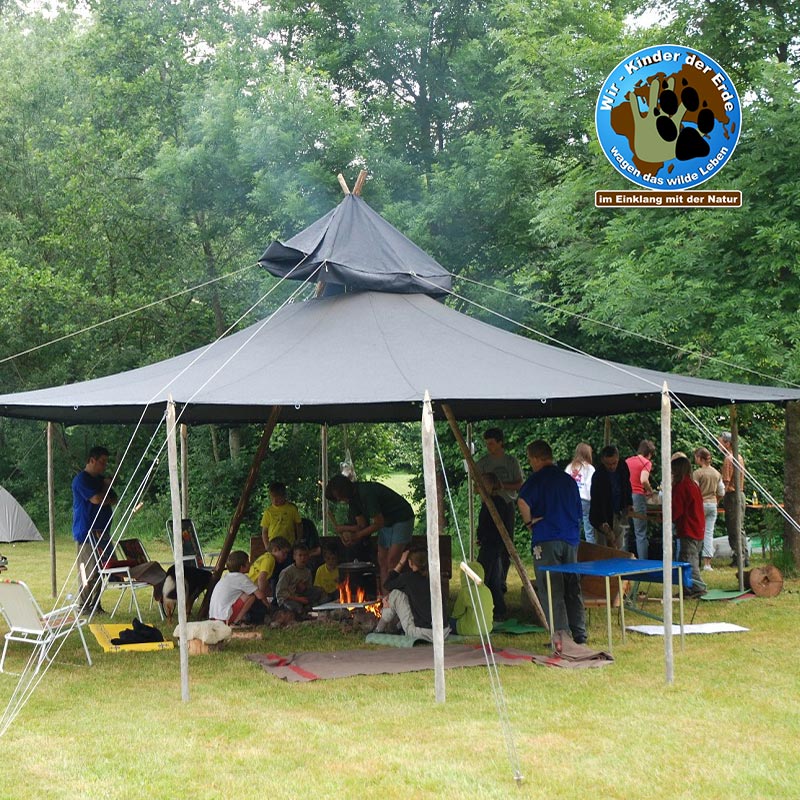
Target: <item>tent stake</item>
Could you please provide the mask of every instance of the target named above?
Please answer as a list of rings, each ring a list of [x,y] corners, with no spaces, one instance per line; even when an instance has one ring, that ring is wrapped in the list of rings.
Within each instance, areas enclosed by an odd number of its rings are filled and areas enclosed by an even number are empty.
[[[433,416],[429,392],[425,390],[421,427],[424,477],[426,500],[426,533],[431,601],[435,689],[435,699],[437,703],[445,703],[444,650],[444,633],[442,591],[439,540],[440,535],[438,505],[438,495],[436,483],[436,465]]]
[[[486,490],[485,485],[462,435],[452,411],[447,403],[441,405],[456,440],[467,463],[470,475],[488,509],[501,537],[522,581],[523,589],[531,602],[534,612],[543,626],[549,631],[550,627],[534,589],[527,574],[512,540],[502,520],[490,495]]]
[[[166,428],[170,485],[171,507],[173,523],[173,547],[179,628],[179,639],[181,686],[181,697],[183,702],[189,702],[187,622],[186,607],[186,593],[184,577],[184,567],[182,537],[182,526],[176,433],[176,421],[175,406],[171,394],[167,404],[167,424]]]
[[[257,450],[254,456],[247,478],[224,541],[199,613],[199,618],[207,618],[211,595],[214,587],[220,578],[235,539],[260,470],[261,464],[266,454],[271,436],[277,423],[281,408],[280,406],[273,406],[268,420],[266,424]]]

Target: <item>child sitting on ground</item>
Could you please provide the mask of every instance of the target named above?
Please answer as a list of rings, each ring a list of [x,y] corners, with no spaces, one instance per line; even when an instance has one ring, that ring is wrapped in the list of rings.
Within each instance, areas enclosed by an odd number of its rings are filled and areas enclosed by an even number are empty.
[[[493,612],[494,606],[491,592],[484,583],[477,585],[467,574],[461,571],[461,588],[457,596],[450,621],[450,628],[460,635],[474,636],[491,632],[493,625]],[[478,561],[469,562],[468,566],[482,579],[484,575],[483,567]]]
[[[301,539],[303,530],[300,514],[295,504],[287,501],[287,490],[285,484],[275,480],[268,487],[271,505],[266,508],[261,519],[261,534],[265,548],[269,551],[269,541],[282,537],[288,541],[290,546]]]
[[[338,600],[339,594],[339,558],[338,549],[335,544],[327,544],[323,551],[324,563],[317,568],[314,580],[314,586],[317,587],[324,593],[323,602]]]
[[[267,597],[246,574],[250,566],[248,554],[242,550],[231,551],[226,563],[228,571],[218,582],[213,591],[209,607],[209,618],[224,621],[231,626],[244,621],[256,624],[263,622],[267,609]]]
[[[389,591],[388,599],[383,606],[381,618],[375,630],[376,633],[393,632],[399,623],[405,635],[429,641],[433,641],[431,599],[429,579],[427,553],[423,550],[417,549],[410,551],[404,550],[399,562],[388,574],[384,589]],[[444,637],[450,633],[450,627],[444,627]]]
[[[302,544],[296,544],[293,549],[294,563],[282,571],[277,584],[276,595],[279,608],[289,611],[298,616],[303,616],[310,610],[312,605],[319,603],[323,592],[317,587],[313,586],[313,578],[308,566],[309,552],[307,547]]]
[[[253,561],[248,572],[248,576],[266,596],[276,603],[276,592],[277,582],[281,572],[291,564],[289,556],[293,546],[283,537],[278,537],[270,541],[267,551]]]

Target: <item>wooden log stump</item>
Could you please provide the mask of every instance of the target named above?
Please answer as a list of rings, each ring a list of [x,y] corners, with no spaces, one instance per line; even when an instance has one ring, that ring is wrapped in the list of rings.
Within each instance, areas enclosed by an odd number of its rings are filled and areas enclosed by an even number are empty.
[[[767,566],[754,568],[750,571],[745,573],[744,578],[745,585],[750,587],[751,591],[759,597],[775,597],[781,592],[783,585],[783,577],[781,573],[775,566],[767,565]]]

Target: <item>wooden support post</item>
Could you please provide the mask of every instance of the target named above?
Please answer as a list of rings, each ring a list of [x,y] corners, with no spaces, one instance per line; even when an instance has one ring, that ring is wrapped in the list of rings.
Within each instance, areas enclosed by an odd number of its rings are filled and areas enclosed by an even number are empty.
[[[611,442],[611,422],[610,417],[606,416],[604,419],[604,433],[603,438],[604,446],[608,446]]]
[[[54,431],[54,423],[48,421],[47,426],[47,486],[48,508],[49,538],[50,565],[51,577],[51,593],[53,598],[57,597],[56,551],[55,534],[55,516],[54,483],[53,443]]]
[[[337,179],[344,194],[348,196],[351,192],[343,175],[340,172],[337,176]]]
[[[663,548],[662,553],[663,565],[662,569],[663,591],[662,595],[665,656],[665,678],[667,684],[672,684],[674,679],[673,670],[672,607],[672,496],[671,487],[672,483],[671,472],[671,406],[667,382],[662,385],[661,410],[661,437],[662,497],[662,530]]]
[[[738,418],[736,405],[732,404],[730,408],[731,434],[731,450],[733,466],[733,478],[735,490],[735,498],[732,527],[737,533],[737,570],[739,586],[739,591],[743,593],[745,585],[744,578],[745,562],[747,558],[745,538],[738,532],[743,531],[744,523],[742,516],[742,509],[744,505],[743,491],[744,477],[739,460]]]
[[[444,622],[439,543],[440,530],[439,525],[438,500],[433,417],[430,396],[426,389],[424,397],[422,420],[422,444],[424,477],[426,500],[426,534],[431,602],[434,659],[435,699],[439,704],[445,702],[444,653]]]
[[[189,508],[188,485],[188,426],[185,424],[180,424],[180,454],[181,474],[181,504],[182,518],[190,518]]]
[[[167,404],[167,423],[166,427],[170,485],[171,507],[173,523],[173,547],[180,641],[179,640],[181,684],[181,696],[183,702],[189,702],[188,661],[187,622],[182,535],[182,526],[178,458],[176,438],[176,421],[175,406],[171,394]]]
[[[264,429],[258,448],[254,457],[241,495],[231,521],[216,564],[199,614],[200,618],[207,618],[212,591],[222,573],[231,550],[257,478],[259,473],[261,464],[267,451],[270,439],[276,425],[281,410],[280,406],[274,406]]]
[[[471,562],[475,559],[475,515],[474,492],[474,485],[468,475],[468,511],[469,533],[469,540],[468,557]],[[467,424],[467,439],[466,443],[470,453],[474,454],[473,426],[471,422]]]
[[[329,535],[328,502],[325,493],[328,481],[328,429],[327,422],[321,426],[321,479],[322,483],[321,492],[321,507],[323,536]]]
[[[470,475],[476,486],[482,499],[486,505],[510,556],[522,581],[523,587],[540,622],[546,629],[550,627],[534,589],[514,545],[513,541],[503,522],[475,464],[474,459],[466,444],[450,407],[446,404],[442,404],[442,409],[464,457],[469,469]]]
[[[800,513],[800,402],[794,401],[787,403],[785,410],[784,480],[784,498],[785,510],[789,517],[784,523],[784,553],[791,557],[792,562],[796,568],[800,568]]]
[[[356,196],[360,196],[367,176],[368,174],[367,170],[361,170],[358,176],[355,184],[353,190],[353,194]]]

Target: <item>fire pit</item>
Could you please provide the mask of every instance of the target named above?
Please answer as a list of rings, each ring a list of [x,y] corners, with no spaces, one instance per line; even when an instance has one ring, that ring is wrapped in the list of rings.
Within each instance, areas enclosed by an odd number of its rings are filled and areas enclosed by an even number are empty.
[[[346,612],[346,616],[351,617],[356,609],[361,609],[374,616],[380,618],[381,601],[377,597],[377,566],[369,562],[354,561],[345,563],[339,565],[339,602],[333,601],[314,606],[313,610],[319,612]]]

